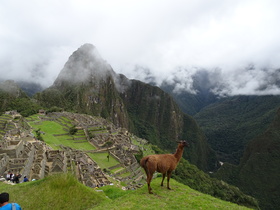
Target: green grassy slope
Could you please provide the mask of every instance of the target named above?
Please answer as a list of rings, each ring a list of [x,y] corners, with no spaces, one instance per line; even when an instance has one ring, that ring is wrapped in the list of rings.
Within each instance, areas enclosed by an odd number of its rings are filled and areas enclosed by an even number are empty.
[[[41,180],[18,184],[16,185],[11,185],[0,183],[0,192],[8,192],[10,195],[10,202],[15,202],[21,205],[22,209],[31,210],[39,209],[42,210],[50,210],[63,209],[68,210],[89,209],[106,200],[105,196],[97,192],[93,189],[85,186],[77,181],[75,177],[69,174],[60,174],[53,176],[49,176],[46,178]]]
[[[110,199],[108,202],[102,203],[93,209],[249,209],[241,206],[224,201],[218,199],[208,195],[199,192],[192,189],[185,185],[179,183],[172,179],[171,178],[170,185],[173,190],[169,190],[165,187],[160,187],[161,178],[157,178],[152,181],[151,185],[153,189],[154,194],[148,194],[147,185],[139,189],[125,193],[120,192],[120,190],[114,189],[110,186],[104,187],[104,191]],[[116,194],[120,194],[119,198]]]
[[[132,191],[124,191],[114,186],[107,186],[99,189],[100,191],[96,191],[79,183],[71,174],[59,174],[54,176],[50,176],[44,179],[36,181],[14,185],[8,185],[0,182],[0,191],[10,193],[10,201],[19,203],[23,209],[38,209],[42,210],[53,209],[65,209],[69,210],[88,209],[208,209],[248,209],[248,208],[217,199],[208,195],[203,194],[173,180],[170,183],[173,190],[167,190],[166,187],[160,187],[160,177],[152,181],[152,185],[155,194],[152,195],[148,194],[147,187],[145,187]]]

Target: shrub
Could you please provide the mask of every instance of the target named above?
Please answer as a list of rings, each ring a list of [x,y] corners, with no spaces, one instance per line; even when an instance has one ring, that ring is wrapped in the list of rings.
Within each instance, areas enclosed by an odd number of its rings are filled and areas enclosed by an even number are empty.
[[[77,126],[73,126],[69,128],[69,134],[71,135],[75,135],[77,133],[78,129],[75,127]]]

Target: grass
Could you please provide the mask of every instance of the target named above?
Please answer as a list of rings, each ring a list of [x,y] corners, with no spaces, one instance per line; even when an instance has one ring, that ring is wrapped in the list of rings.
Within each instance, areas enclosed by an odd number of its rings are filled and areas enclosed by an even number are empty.
[[[73,140],[69,140],[74,137],[68,136],[57,136],[55,137],[59,144],[70,147],[74,149],[87,151],[88,150],[95,150],[96,148],[88,142],[76,143],[74,142],[78,142],[78,141],[71,139]]]
[[[129,172],[125,172],[127,173],[124,173],[118,176],[124,178],[130,176],[132,174]]]
[[[159,209],[163,210],[168,209],[216,209],[244,210],[249,208],[244,207],[212,197],[194,190],[185,185],[179,183],[172,179],[170,184],[173,190],[169,190],[165,187],[160,187],[161,178],[157,178],[153,180],[151,185],[155,194],[148,194],[146,184],[144,187],[134,190],[124,191],[115,186],[107,186],[99,188],[100,192],[98,192],[93,189],[82,185],[72,174],[59,174],[50,176],[41,180],[18,184],[16,185],[9,185],[4,183],[0,183],[0,192],[8,192],[10,195],[10,202],[17,202],[22,208],[31,210],[35,209],[46,210],[51,209],[56,210],[65,209],[69,210],[122,209]]]
[[[97,192],[91,188],[87,187],[80,183],[78,181],[73,175],[69,174],[60,174],[49,176],[41,180],[18,184],[16,185],[11,185],[0,183],[0,192],[8,192],[10,195],[10,202],[15,202],[19,204],[23,209],[34,210],[36,209],[45,210],[54,209],[52,210],[61,209],[69,210],[74,209],[88,209],[92,208],[96,205],[106,200],[106,197],[98,192]]]
[[[66,133],[64,129],[63,131],[63,126],[62,126],[59,124],[53,121],[39,121],[39,124],[37,120],[37,122],[31,121],[33,122],[29,122],[29,123],[34,129],[35,130],[39,128],[41,128],[41,131],[47,133],[45,134],[50,135],[57,134]]]
[[[108,168],[116,165],[120,163],[114,158],[114,157],[110,155],[109,160],[109,162],[107,157],[108,153],[107,152],[105,153],[87,153],[100,167],[100,168],[104,169],[102,168]]]
[[[39,117],[40,115],[39,114],[36,114],[29,116],[25,118],[26,120],[31,121],[39,121],[38,115]]]
[[[122,167],[118,167],[116,168],[111,170],[112,174],[113,173],[119,172],[125,168]]]
[[[59,118],[63,123],[69,126],[73,125],[72,124],[72,120],[69,119],[63,116]]]
[[[94,150],[96,149],[93,145],[86,141],[85,142],[86,138],[85,135],[82,130],[78,132],[77,135],[72,136],[67,134],[67,131],[65,131],[63,126],[55,121],[30,121],[29,123],[33,128],[34,134],[36,137],[35,130],[39,129],[46,134],[42,134],[42,136],[46,144],[47,144],[54,149],[60,149],[59,145],[62,145],[70,147],[74,149],[85,150]],[[81,137],[85,137],[85,140],[81,141],[82,140],[73,140],[73,138],[79,138]],[[52,134],[64,134],[66,135],[59,136],[55,136]],[[33,116],[29,118],[35,120],[37,118]],[[75,142],[79,142],[80,143],[75,143]]]
[[[209,195],[203,194],[175,181],[171,179],[170,185],[171,183],[172,190],[169,190],[165,187],[160,187],[161,177],[153,180],[151,185],[155,194],[148,194],[147,187],[146,185],[143,187],[133,191],[122,191],[118,189],[113,186],[106,186],[99,189],[103,189],[105,194],[111,199],[109,202],[101,203],[93,209],[156,209],[208,209],[206,210],[217,209],[244,210],[249,208],[244,207],[228,202],[220,200]]]

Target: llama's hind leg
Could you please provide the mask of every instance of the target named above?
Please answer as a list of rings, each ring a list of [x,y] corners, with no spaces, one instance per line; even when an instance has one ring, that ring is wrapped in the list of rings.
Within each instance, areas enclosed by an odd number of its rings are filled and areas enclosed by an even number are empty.
[[[162,173],[162,179],[161,186],[163,186],[164,178],[165,180],[166,173]]]
[[[148,190],[149,194],[153,194],[152,189],[150,185],[152,179],[152,175],[147,175],[147,180]]]
[[[153,177],[153,175],[156,170],[155,165],[154,166],[153,162],[147,161],[146,165],[147,181],[148,186],[148,190],[150,194],[154,194],[152,193],[152,189],[150,185],[151,181]]]

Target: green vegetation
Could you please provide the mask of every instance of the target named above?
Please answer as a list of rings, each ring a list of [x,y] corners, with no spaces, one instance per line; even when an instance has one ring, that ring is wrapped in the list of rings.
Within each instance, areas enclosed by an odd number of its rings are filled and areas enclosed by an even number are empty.
[[[7,81],[3,83],[0,83],[0,105],[1,103],[0,110],[0,114],[1,114],[6,111],[11,110],[17,110],[22,116],[26,117],[33,114],[37,113],[40,108],[41,110],[41,106],[35,101],[30,99],[17,85],[17,84],[12,81]]]
[[[250,140],[264,132],[272,121],[275,114],[280,103],[280,96],[235,96],[221,99],[217,102],[206,107],[194,116],[195,119],[207,137],[209,143],[214,150],[218,152],[220,161],[234,164],[238,164],[246,146]]]
[[[109,162],[107,157],[108,153],[106,152],[103,153],[88,153],[88,154],[102,169],[111,167],[116,165],[120,163],[114,158],[114,157],[110,155]]]
[[[280,196],[279,184],[280,162],[280,109],[278,109],[275,119],[264,133],[258,136],[251,141],[245,151],[239,165],[237,166],[229,164],[224,164],[214,175],[218,178],[226,181],[237,186],[245,192],[252,195],[260,201],[260,207],[263,209],[277,209],[280,205],[280,200],[278,199]]]
[[[36,115],[34,116],[30,116],[28,119],[29,123],[32,127],[35,132],[35,134],[38,138],[38,133],[44,141],[46,143],[54,149],[60,149],[60,145],[62,145],[70,147],[74,149],[77,149],[86,151],[91,150],[95,150],[96,148],[91,144],[87,141],[85,135],[83,131],[75,132],[75,135],[70,135],[67,131],[68,127],[65,126],[70,125],[71,125],[69,119],[65,118],[62,118],[62,120],[67,123],[63,125],[56,121],[52,121],[52,119],[48,120],[41,121],[38,117],[40,115]]]
[[[70,127],[69,132],[70,135],[75,135],[77,133],[78,129],[73,125],[74,126]]]
[[[41,121],[39,117],[41,115],[37,114],[33,114],[35,115],[31,115],[27,117],[24,118],[28,121],[33,121],[33,123]]]
[[[57,209],[77,210],[78,209],[89,209],[93,208],[97,205],[107,200],[103,194],[95,191],[91,188],[87,187],[80,183],[78,181],[73,175],[69,174],[60,174],[56,175],[49,176],[41,180],[23,183],[15,185],[11,185],[0,183],[0,192],[8,192],[10,195],[10,202],[14,202],[19,203],[22,209],[38,209],[42,210]]]
[[[53,112],[59,112],[63,111],[63,108],[60,108],[56,106],[52,106],[54,107],[50,107],[49,110],[48,108],[46,112],[48,113]]]
[[[16,185],[8,185],[0,182],[0,191],[10,193],[10,202],[15,202],[20,204],[23,209],[38,209],[42,210],[55,209],[79,210],[90,209],[208,209],[221,209],[242,210],[247,208],[211,197],[210,195],[203,194],[173,180],[171,182],[172,190],[168,190],[164,187],[160,187],[160,178],[153,180],[152,184],[155,194],[152,195],[148,194],[146,186],[136,190],[124,191],[114,186],[107,186],[97,189],[102,191],[96,191],[79,183],[73,175],[69,174],[56,174],[41,180],[18,184]]]
[[[41,129],[40,128],[36,130],[35,129],[36,137],[37,139],[41,141],[43,141],[43,138],[41,134]]]
[[[21,115],[25,117],[38,113],[38,110],[41,109],[41,106],[37,104],[37,103],[33,101],[28,98],[18,98],[13,101],[12,100],[7,108],[7,110],[17,110]]]
[[[171,179],[170,184],[173,190],[169,190],[165,187],[160,187],[161,178],[157,178],[152,181],[151,185],[155,194],[148,194],[147,185],[141,188],[133,191],[123,191],[113,186],[107,186],[99,189],[104,190],[104,193],[111,199],[106,202],[100,204],[93,209],[159,209],[214,209],[241,209],[248,209],[244,207],[224,201],[220,200],[205,194],[203,194],[175,181]]]

